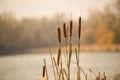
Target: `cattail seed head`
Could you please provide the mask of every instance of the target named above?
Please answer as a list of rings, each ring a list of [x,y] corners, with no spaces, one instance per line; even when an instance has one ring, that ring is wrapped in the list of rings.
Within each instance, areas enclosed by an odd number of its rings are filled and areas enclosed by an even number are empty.
[[[70,28],[69,35],[71,38],[72,34],[72,30],[73,24],[71,20],[70,22]]]
[[[66,28],[66,24],[64,22],[63,26],[63,30],[64,38],[67,38],[67,33]]]
[[[58,41],[58,43],[61,43],[61,32],[59,26],[57,29]]]
[[[45,66],[43,66],[42,69],[42,77],[45,77]]]
[[[81,32],[81,17],[79,17],[78,26],[78,40],[80,40]]]
[[[59,47],[58,52],[57,61],[57,65],[59,65],[61,53],[61,49]]]

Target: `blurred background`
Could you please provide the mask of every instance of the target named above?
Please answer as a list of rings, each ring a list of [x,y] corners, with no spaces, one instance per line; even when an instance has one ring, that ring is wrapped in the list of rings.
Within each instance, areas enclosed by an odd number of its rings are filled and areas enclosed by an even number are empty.
[[[61,28],[64,21],[67,25],[71,18],[71,14],[72,14],[73,26],[74,24],[73,31],[73,36],[72,41],[75,45],[76,43],[77,37],[77,33],[78,19],[80,15],[82,18],[82,22],[81,45],[83,48],[81,47],[81,51],[120,51],[120,23],[120,0],[113,0],[115,1],[109,0],[100,0],[102,1],[96,0],[78,0],[74,1],[72,0],[68,0],[62,1],[64,0],[58,1],[53,0],[51,1],[43,0],[45,1],[37,0],[10,0],[12,1],[6,0],[0,0],[0,50],[26,50],[42,48],[46,48],[49,46],[53,47],[57,46],[56,33],[56,27],[60,26]],[[57,9],[58,11],[58,19],[57,16]],[[58,26],[58,20],[60,24]]]
[[[74,27],[73,34],[73,38],[72,40],[75,45],[77,38],[77,31],[78,19],[80,15],[82,18],[82,22],[81,45],[83,45],[84,49],[83,51],[89,50],[96,51],[100,51],[104,50],[109,51],[120,51],[120,45],[119,47],[120,39],[120,11],[120,0],[113,0],[115,1],[109,0],[100,0],[102,1],[96,0],[87,0],[83,1],[78,0],[74,1],[70,0],[53,1],[29,0],[13,0],[9,1],[5,0],[1,0],[0,3],[0,50],[20,50],[40,48],[45,48],[49,45],[53,47],[56,46],[57,42],[56,37],[56,28],[57,26],[61,26],[62,28],[62,23],[64,22],[68,24],[68,20],[69,22],[71,18],[71,12],[72,14],[73,23]],[[94,49],[88,49],[91,44]],[[58,17],[57,19],[57,9],[59,10]],[[95,49],[96,45],[100,49]],[[60,24],[58,25],[58,20]],[[104,49],[101,48],[105,47],[104,48]]]
[[[0,0],[0,80],[37,80],[41,75],[42,66],[43,62],[43,58],[46,58],[47,64],[49,68],[50,66],[50,58],[48,54],[49,52],[48,46],[52,47],[53,51],[58,49],[57,48],[57,39],[56,28],[58,27],[62,27],[64,21],[69,27],[69,22],[72,18],[73,24],[73,31],[72,42],[75,47],[77,43],[78,19],[81,15],[82,20],[82,24],[81,39],[80,43],[81,45],[81,51],[80,60],[81,66],[85,71],[89,73],[88,69],[93,69],[96,73],[100,71],[101,72],[106,72],[109,77],[108,80],[120,80],[120,53],[119,55],[120,49],[120,0]],[[65,43],[63,36],[62,39],[62,44],[63,48],[65,46],[64,41]],[[75,60],[74,57],[73,60]],[[96,53],[94,54],[91,53]],[[18,55],[15,54],[20,54]]]

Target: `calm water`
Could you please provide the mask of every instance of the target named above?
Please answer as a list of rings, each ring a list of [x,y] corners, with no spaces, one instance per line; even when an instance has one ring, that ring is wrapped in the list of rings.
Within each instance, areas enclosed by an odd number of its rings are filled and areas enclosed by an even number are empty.
[[[43,63],[43,58],[45,58],[47,62],[48,70],[51,77],[52,79],[53,77],[53,75],[51,73],[53,72],[51,66],[50,60],[50,56],[47,54],[25,54],[23,55],[4,56],[1,56],[0,59],[0,80],[36,80],[41,76],[41,72]],[[100,72],[104,72],[105,71],[108,76],[112,75],[116,73],[120,73],[120,53],[108,53],[110,54],[106,53],[102,54],[98,53],[92,54],[87,53],[85,54],[81,54],[80,57],[80,63],[83,70],[89,74],[89,69],[91,69],[96,73],[100,71]],[[71,66],[72,71],[71,73],[73,77],[75,76],[74,73],[75,73],[74,68],[75,70],[74,66],[75,68],[74,60],[75,62],[75,57],[73,54],[72,61],[72,68]],[[55,54],[54,56],[56,56]]]

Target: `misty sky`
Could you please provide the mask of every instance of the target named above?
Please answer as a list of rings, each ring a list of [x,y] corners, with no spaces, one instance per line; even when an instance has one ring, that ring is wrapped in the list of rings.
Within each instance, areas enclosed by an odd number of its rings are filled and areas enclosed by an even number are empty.
[[[57,13],[57,8],[59,12],[66,12],[66,15],[69,16],[70,16],[71,11],[72,13],[74,18],[78,17],[80,14],[81,8],[83,5],[82,12],[82,17],[86,18],[88,13],[88,9],[92,9],[92,10],[96,9],[103,10],[103,7],[111,2],[111,0],[0,0],[0,13],[6,12],[10,12],[14,13],[17,18],[28,17],[36,17],[45,16],[50,17],[56,13]]]

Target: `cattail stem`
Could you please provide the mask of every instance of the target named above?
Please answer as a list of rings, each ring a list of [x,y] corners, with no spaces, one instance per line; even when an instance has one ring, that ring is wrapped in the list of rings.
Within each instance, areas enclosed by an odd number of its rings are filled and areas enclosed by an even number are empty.
[[[65,40],[66,53],[65,55],[66,61],[66,65],[68,61],[68,55],[67,46],[68,40],[67,42],[68,38],[68,26],[66,30],[66,25],[67,24],[63,23],[63,33]]]
[[[80,49],[80,42],[81,30],[81,17],[79,17],[78,26],[78,55],[79,57]]]
[[[77,68],[77,80],[80,80],[80,71],[79,60],[79,56],[78,55],[76,47],[75,49],[76,58]]]
[[[78,24],[78,68],[81,66],[79,65],[80,63],[80,58],[79,60],[80,55],[79,57],[80,53],[80,42],[81,30],[81,17],[79,17]],[[79,71],[78,72],[80,76],[80,70],[78,69]],[[81,79],[82,78],[78,79],[81,80]]]
[[[54,56],[53,58],[53,62],[54,62],[57,74],[57,79],[59,75],[59,69],[56,62]]]

